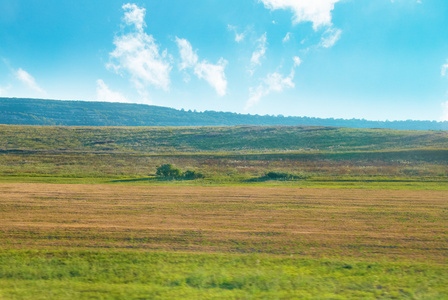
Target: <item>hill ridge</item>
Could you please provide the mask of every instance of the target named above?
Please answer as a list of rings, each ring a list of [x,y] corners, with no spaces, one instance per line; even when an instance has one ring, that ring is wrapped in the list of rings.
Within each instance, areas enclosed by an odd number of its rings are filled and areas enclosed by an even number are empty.
[[[72,100],[60,100],[17,98],[8,98],[0,97],[0,124],[9,125],[49,125],[72,126],[172,126],[176,127],[183,126],[223,126],[246,125],[263,125],[267,126],[284,125],[295,126],[299,125],[310,126],[325,126],[359,128],[378,128],[408,130],[448,130],[448,122],[424,121],[409,120],[405,121],[375,121],[360,119],[337,119],[331,118],[327,119],[310,117],[290,117],[266,115],[263,116],[228,112],[208,111],[201,112],[181,110],[160,106],[143,104]]]

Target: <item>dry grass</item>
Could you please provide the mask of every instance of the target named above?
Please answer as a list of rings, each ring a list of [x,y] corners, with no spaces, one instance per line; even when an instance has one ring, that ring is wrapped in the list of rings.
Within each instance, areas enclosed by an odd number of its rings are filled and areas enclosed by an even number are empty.
[[[346,190],[321,189],[239,187],[175,187],[103,185],[18,184],[0,184],[0,248],[7,249],[110,248],[167,251],[243,253],[264,253],[313,257],[338,257],[435,262],[444,264],[448,262],[448,195],[446,191]]]

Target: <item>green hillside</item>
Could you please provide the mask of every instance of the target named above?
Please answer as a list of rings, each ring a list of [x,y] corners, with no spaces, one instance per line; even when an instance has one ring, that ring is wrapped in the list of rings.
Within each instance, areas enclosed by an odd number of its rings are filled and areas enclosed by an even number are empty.
[[[182,152],[195,153],[218,152],[257,153],[297,151],[302,152],[310,152],[321,151],[328,152],[404,150],[415,149],[446,149],[448,142],[448,133],[444,131],[405,131],[381,129],[360,129],[325,127],[287,126],[245,126],[223,127],[74,127],[48,126],[16,126],[0,125],[0,149],[4,151],[18,150],[71,151],[93,152],[98,151],[117,152],[158,153],[178,153]]]

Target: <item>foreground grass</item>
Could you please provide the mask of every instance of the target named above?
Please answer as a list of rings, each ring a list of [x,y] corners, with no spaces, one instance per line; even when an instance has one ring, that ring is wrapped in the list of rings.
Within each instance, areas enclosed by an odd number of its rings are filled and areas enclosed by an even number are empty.
[[[447,234],[448,209],[445,191],[316,189],[277,187],[140,186],[121,184],[54,184],[4,183],[0,186],[0,299],[444,299],[448,299]]]
[[[446,299],[448,295],[448,270],[446,266],[382,262],[375,263],[321,259],[304,259],[293,257],[277,257],[258,255],[198,254],[104,251],[31,251],[5,250],[0,252],[0,298],[5,299],[224,299],[289,299],[293,298],[308,299]]]

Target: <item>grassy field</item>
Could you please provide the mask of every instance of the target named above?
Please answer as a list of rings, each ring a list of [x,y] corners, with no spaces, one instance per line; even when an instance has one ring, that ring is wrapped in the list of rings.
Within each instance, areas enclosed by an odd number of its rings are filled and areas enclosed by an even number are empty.
[[[159,253],[136,251],[117,251],[90,250],[86,251],[9,251],[0,253],[0,298],[5,299],[447,299],[447,269],[439,265],[380,262],[340,261],[321,259],[292,258],[256,255]]]
[[[110,299],[117,298],[142,299],[159,298],[250,298],[277,299],[297,297],[307,299],[378,299],[443,299],[448,297],[448,206],[445,191],[350,190],[249,187],[209,187],[29,184],[1,184],[0,221],[1,226],[0,295],[7,299],[57,299],[61,297]]]
[[[294,126],[253,127],[118,128],[0,126],[0,299],[448,299],[448,133],[443,131],[405,131]],[[157,166],[170,163],[183,171],[194,170],[204,175],[203,179],[185,180],[156,176]],[[269,171],[286,174],[288,179],[273,179],[266,176]]]
[[[328,127],[298,126],[238,126],[216,127],[81,127],[0,125],[0,149],[7,150],[19,150],[73,152],[92,152],[159,153],[177,153],[230,152],[235,153],[301,151],[329,151],[333,152],[389,150],[406,149],[446,149],[448,141],[448,133],[444,131],[414,131],[379,129],[359,129]]]
[[[194,154],[160,154],[84,153],[56,153],[12,152],[0,154],[0,182],[59,183],[96,183],[142,185],[181,185],[266,186],[329,187],[346,188],[425,189],[448,190],[448,150],[407,150],[394,152],[316,153],[234,154],[230,153]],[[156,167],[168,162],[183,170],[195,170],[204,174],[205,179],[190,181],[174,181],[156,177]],[[268,171],[284,172],[295,175],[296,180],[282,181],[266,180],[265,175]]]
[[[351,190],[243,187],[160,187],[96,185],[2,184],[1,221],[2,243],[10,248],[25,249],[52,247],[63,248],[104,248],[143,249],[169,251],[174,250],[199,252],[262,253],[286,255],[303,255],[315,257],[339,257],[408,259],[446,263],[447,245],[448,206],[445,191],[409,191]]]
[[[443,131],[404,131],[377,129],[355,129],[324,127],[286,126],[263,126],[156,128],[150,127],[122,128],[27,126],[4,126],[0,127],[0,182],[94,183],[204,185],[226,185],[289,186],[408,189],[432,189],[447,190],[448,164],[448,134]],[[195,170],[205,175],[203,180],[191,182],[167,182],[155,177],[156,167],[168,162],[183,170]],[[263,179],[269,171],[288,173],[303,180],[269,182]]]

